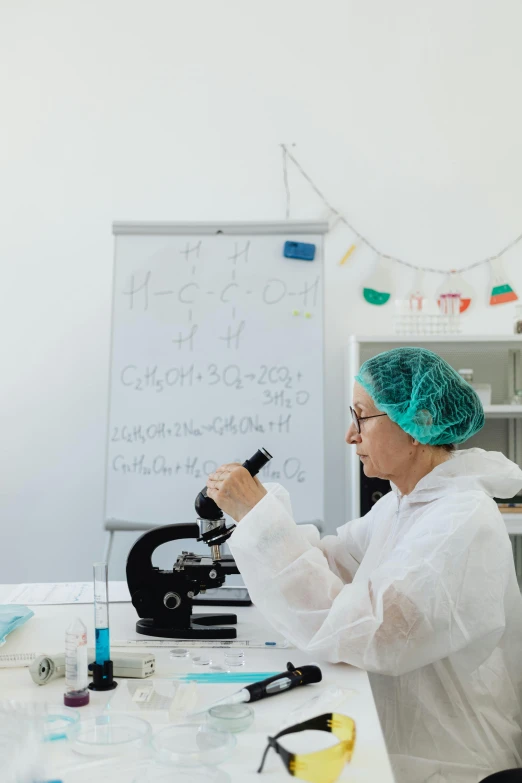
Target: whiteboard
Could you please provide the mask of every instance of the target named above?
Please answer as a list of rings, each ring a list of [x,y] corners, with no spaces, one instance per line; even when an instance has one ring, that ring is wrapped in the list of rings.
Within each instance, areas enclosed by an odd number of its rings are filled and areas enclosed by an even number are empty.
[[[323,293],[323,237],[327,224],[289,223],[246,224],[114,223],[115,241],[109,403],[105,487],[105,527],[119,520],[154,525],[195,521],[194,500],[206,482],[207,475],[224,462],[242,462],[263,446],[274,456],[258,477],[263,481],[278,481],[290,491],[296,521],[324,518]],[[316,256],[312,262],[285,258],[282,249],[287,239],[316,244]]]

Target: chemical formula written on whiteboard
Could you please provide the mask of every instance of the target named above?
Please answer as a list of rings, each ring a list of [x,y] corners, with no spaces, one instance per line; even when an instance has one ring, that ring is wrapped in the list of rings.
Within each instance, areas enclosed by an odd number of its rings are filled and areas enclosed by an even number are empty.
[[[249,321],[244,312],[269,310],[278,305],[287,305],[289,310],[301,306],[307,311],[313,311],[318,306],[321,279],[318,275],[299,281],[298,275],[291,283],[279,277],[264,278],[254,274],[252,265],[248,266],[251,242],[242,243],[235,242],[230,256],[225,252],[222,258],[214,261],[220,264],[220,277],[219,286],[215,286],[216,280],[209,287],[203,264],[204,243],[188,244],[178,252],[185,262],[181,269],[174,256],[166,268],[164,263],[160,271],[147,268],[135,271],[129,275],[119,292],[125,303],[125,309],[137,315],[169,312],[176,322],[177,326],[172,325],[171,341],[180,350],[191,352],[202,350],[209,338],[208,330],[205,334],[199,319],[206,318],[209,312],[218,310],[227,313],[230,322],[217,331],[212,331],[209,339],[221,341],[227,349],[239,350],[249,328]],[[265,317],[271,317],[268,311]]]
[[[146,477],[183,478],[190,477],[198,479],[204,479],[218,468],[218,463],[213,460],[204,460],[197,457],[188,457],[175,461],[171,461],[164,455],[160,454],[150,457],[144,454],[128,457],[124,454],[120,453],[113,458],[111,467],[113,472],[128,475],[136,475]],[[302,461],[296,457],[289,457],[283,461],[281,470],[277,470],[267,466],[260,472],[259,476],[262,481],[267,481],[285,479],[302,483],[306,481],[306,471],[302,469]],[[234,462],[241,462],[237,458]]]
[[[220,366],[214,363],[200,364],[193,363],[186,366],[171,366],[166,368],[156,365],[142,367],[137,364],[127,364],[120,370],[120,383],[125,387],[138,391],[152,389],[157,392],[161,392],[168,388],[181,387],[188,387],[200,384],[211,386],[220,384],[233,389],[240,390],[247,387],[272,385],[273,386],[282,386],[287,389],[293,389],[295,384],[303,381],[303,373],[297,370],[294,374],[288,366],[280,365],[270,366],[265,364],[246,372],[237,364],[231,364],[224,366]]]
[[[305,307],[313,307],[317,305],[317,299],[319,291],[319,280],[318,276],[311,283],[305,283],[299,290],[291,290],[284,280],[273,278],[267,281],[259,291],[254,291],[246,284],[242,286],[234,281],[227,282],[218,290],[206,290],[205,286],[192,282],[183,284],[176,290],[171,289],[161,290],[151,290],[154,278],[151,271],[147,270],[139,275],[143,281],[136,280],[137,275],[131,275],[128,282],[128,287],[121,291],[122,295],[128,298],[128,310],[135,310],[148,311],[154,296],[172,297],[179,306],[188,305],[187,313],[190,313],[190,307],[199,304],[204,304],[206,299],[216,299],[222,304],[228,304],[233,305],[234,298],[236,305],[252,295],[259,303],[270,306],[278,304],[286,298],[293,305],[297,303]]]
[[[139,424],[116,426],[112,428],[111,443],[127,442],[144,444],[151,441],[162,441],[174,438],[199,437],[209,434],[221,437],[229,435],[240,436],[252,433],[291,433],[292,414],[281,414],[277,417],[262,418],[258,415],[251,416],[247,415],[239,417],[233,414],[221,416],[214,416],[212,420],[202,423],[194,420],[162,422],[143,425]]]

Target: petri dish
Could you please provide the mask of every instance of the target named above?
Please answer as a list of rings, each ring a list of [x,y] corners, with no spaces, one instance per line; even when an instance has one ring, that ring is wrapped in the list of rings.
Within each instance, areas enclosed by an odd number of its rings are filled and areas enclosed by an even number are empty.
[[[166,727],[153,735],[151,742],[155,761],[161,764],[183,767],[214,766],[228,760],[236,743],[236,739],[232,734],[216,730],[205,724],[199,725],[182,724]]]
[[[243,703],[234,705],[217,705],[209,709],[207,715],[207,724],[216,730],[234,733],[240,732],[248,728],[252,723],[254,719],[254,710],[247,704]]]
[[[224,654],[224,661],[227,666],[235,666],[233,667],[243,666],[245,662],[245,655],[244,650],[240,649],[227,649]]]
[[[170,650],[169,655],[170,659],[182,658],[186,658],[190,657],[190,651],[186,648],[175,648]]]
[[[127,715],[111,713],[98,716],[81,722],[72,746],[74,751],[82,755],[111,757],[116,756],[134,754],[138,755],[142,750],[148,746],[152,732],[150,724],[144,719]]]
[[[80,724],[80,711],[62,705],[58,706],[52,705],[47,705],[43,728],[43,738],[45,742],[63,739],[72,739],[78,732]]]
[[[209,654],[205,654],[192,655],[192,662],[194,666],[208,666],[213,663]]]

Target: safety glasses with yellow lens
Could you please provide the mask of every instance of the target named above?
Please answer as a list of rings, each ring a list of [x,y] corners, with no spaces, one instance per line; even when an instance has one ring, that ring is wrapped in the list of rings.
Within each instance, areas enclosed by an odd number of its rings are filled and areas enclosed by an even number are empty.
[[[340,713],[327,713],[286,728],[273,737],[269,737],[258,772],[262,771],[269,748],[273,748],[280,756],[290,775],[310,783],[334,783],[341,774],[343,768],[351,759],[355,743],[356,733],[355,722],[350,718]],[[285,735],[309,730],[316,730],[329,732],[339,739],[339,743],[327,748],[303,754],[293,754],[286,750],[277,740]]]

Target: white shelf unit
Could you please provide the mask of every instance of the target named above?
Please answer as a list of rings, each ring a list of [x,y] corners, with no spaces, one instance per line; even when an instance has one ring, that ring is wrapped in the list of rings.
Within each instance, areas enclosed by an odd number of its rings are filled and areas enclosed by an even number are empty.
[[[393,335],[361,336],[351,336],[349,340],[355,340],[362,344],[374,343],[379,344],[385,343],[390,344],[405,344],[412,345],[432,343],[501,343],[512,346],[517,345],[522,348],[522,335],[465,335],[461,334],[439,335],[416,335],[412,334],[403,336]]]
[[[483,375],[473,380],[492,383],[492,404],[485,407],[486,427],[492,419],[495,426],[491,427],[491,434],[497,442],[492,450],[500,450],[518,464],[522,464],[522,406],[506,404],[516,388],[522,388],[522,336],[432,335],[428,336],[410,335],[390,336],[350,336],[346,359],[346,386],[347,402],[351,399],[354,379],[362,362],[379,353],[401,345],[429,347],[448,361],[456,369],[476,366]],[[347,493],[346,498],[348,520],[360,517],[360,465],[354,448],[347,447],[346,452]],[[510,536],[522,536],[522,513],[506,513],[502,515]],[[518,575],[522,579],[522,538],[516,545],[512,538]],[[488,442],[480,442],[481,433],[477,433],[470,444],[488,448]],[[347,403],[346,429],[350,426],[351,419]],[[505,443],[504,448],[497,445],[502,439]],[[520,555],[517,561],[516,550]]]
[[[522,417],[522,405],[504,405],[499,404],[495,405],[484,406],[484,413],[487,418],[517,418]]]

